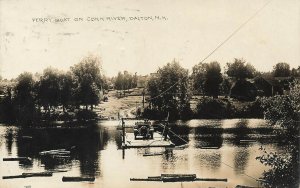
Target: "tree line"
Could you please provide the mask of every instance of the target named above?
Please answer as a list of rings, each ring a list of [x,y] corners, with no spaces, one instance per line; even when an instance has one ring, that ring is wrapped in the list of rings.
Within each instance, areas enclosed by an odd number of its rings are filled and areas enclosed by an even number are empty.
[[[220,63],[215,61],[208,63],[200,63],[194,66],[190,75],[187,69],[182,68],[179,63],[174,60],[163,67],[158,69],[157,74],[154,75],[149,79],[147,87],[150,96],[149,100],[149,109],[146,109],[146,113],[151,114],[155,117],[160,116],[166,117],[168,114],[177,119],[185,118],[189,118],[191,110],[190,107],[190,100],[194,94],[199,94],[203,96],[212,97],[213,99],[217,99],[219,95],[228,95],[232,86],[229,79],[234,80],[235,83],[240,83],[240,85],[249,85],[248,79],[257,76],[265,75],[275,77],[300,77],[300,66],[296,69],[290,70],[289,64],[285,63],[279,63],[275,65],[273,71],[270,73],[262,73],[257,71],[254,66],[242,59],[234,59],[233,62],[229,62],[226,64],[224,73],[222,75]],[[205,100],[200,100],[197,107],[201,111],[207,111],[201,105],[206,104],[207,107],[211,106],[213,108],[225,108],[220,114],[223,115],[227,113],[223,112],[228,110],[227,114],[230,115],[234,109],[232,109],[229,103],[225,103],[218,101],[214,101],[204,97]],[[219,118],[224,118],[224,116],[220,116]],[[247,109],[251,111],[255,109]]]
[[[4,98],[1,102],[0,107],[2,119],[13,121],[19,121],[25,124],[29,124],[42,119],[57,118],[56,110],[61,107],[65,115],[67,111],[73,111],[82,107],[86,110],[93,110],[93,106],[98,104],[104,87],[106,86],[106,80],[101,71],[101,63],[99,57],[90,55],[84,58],[77,64],[71,67],[69,71],[63,72],[51,67],[45,69],[42,74],[33,74],[28,72],[24,72],[17,77],[13,87],[8,87]]]

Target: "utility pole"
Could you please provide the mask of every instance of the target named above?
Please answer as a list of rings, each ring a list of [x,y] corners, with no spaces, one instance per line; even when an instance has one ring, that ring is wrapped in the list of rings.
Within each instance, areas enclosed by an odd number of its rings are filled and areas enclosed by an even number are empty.
[[[144,88],[142,94],[143,98],[142,100],[143,106],[143,110],[144,110],[145,96],[145,89]]]

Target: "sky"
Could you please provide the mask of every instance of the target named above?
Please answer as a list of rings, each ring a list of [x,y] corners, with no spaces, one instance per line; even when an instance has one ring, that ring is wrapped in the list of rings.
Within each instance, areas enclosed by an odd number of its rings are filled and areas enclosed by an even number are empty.
[[[114,76],[120,71],[126,70],[143,75],[156,72],[158,68],[175,59],[185,68],[190,69],[209,54],[235,30],[269,1],[265,0],[152,0],[51,0],[0,0],[0,75],[4,78],[14,78],[24,71],[35,73],[51,66],[62,70],[67,70],[87,55],[95,55],[101,58],[104,73],[108,76]],[[223,68],[227,62],[232,62],[234,58],[243,58],[252,64],[259,71],[270,71],[277,62],[287,62],[293,67],[298,67],[300,63],[300,0],[272,0],[269,4],[227,42],[204,62],[218,61]],[[110,20],[106,17],[121,17],[120,20]],[[137,17],[147,17],[149,20],[136,20]],[[89,21],[97,17],[100,21]]]

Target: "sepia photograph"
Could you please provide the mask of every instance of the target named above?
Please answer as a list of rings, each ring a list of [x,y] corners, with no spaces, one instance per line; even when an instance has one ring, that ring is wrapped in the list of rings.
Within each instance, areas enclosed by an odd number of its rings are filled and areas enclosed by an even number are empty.
[[[300,175],[300,0],[89,0],[88,0],[0,0],[0,188],[299,188]]]

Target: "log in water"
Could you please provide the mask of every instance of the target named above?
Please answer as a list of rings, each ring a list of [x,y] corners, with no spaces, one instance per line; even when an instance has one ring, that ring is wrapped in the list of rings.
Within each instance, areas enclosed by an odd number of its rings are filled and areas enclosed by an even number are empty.
[[[30,177],[49,177],[53,175],[53,173],[51,172],[39,172],[35,173],[22,173],[22,175]]]
[[[175,182],[190,181],[194,181],[196,178],[196,174],[161,174],[161,178],[163,182]]]
[[[95,177],[69,177],[63,176],[62,181],[65,182],[77,182],[84,181],[88,181],[92,182],[95,181]]]
[[[3,158],[3,161],[22,161],[31,162],[31,158],[27,157],[11,157],[9,158]]]
[[[165,153],[161,152],[159,153],[146,153],[142,155],[144,156],[152,156],[163,155]]]
[[[150,176],[147,178],[130,178],[130,181],[155,181],[172,182],[176,182],[193,181],[220,181],[227,182],[227,179],[223,178],[198,178],[197,179],[196,174],[161,174],[161,176]]]
[[[36,173],[22,173],[21,175],[7,176],[3,176],[2,179],[10,179],[21,178],[36,177],[48,177],[52,176],[52,172],[40,172]]]

